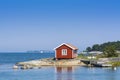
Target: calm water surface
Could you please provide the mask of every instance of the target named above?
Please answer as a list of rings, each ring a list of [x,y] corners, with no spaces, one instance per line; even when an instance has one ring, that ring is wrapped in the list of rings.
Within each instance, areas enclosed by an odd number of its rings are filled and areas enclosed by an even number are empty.
[[[12,67],[15,63],[21,61],[25,61],[30,60],[43,58],[50,57],[54,57],[54,53],[37,54],[27,53],[15,53],[17,54],[13,53],[6,53],[4,54],[0,53],[0,80],[120,80],[120,68],[117,68],[117,70],[115,70],[111,68],[92,68],[76,66],[62,67],[53,67],[55,66],[47,67],[43,67],[40,69],[36,69],[22,70],[18,69],[20,70],[13,70]]]

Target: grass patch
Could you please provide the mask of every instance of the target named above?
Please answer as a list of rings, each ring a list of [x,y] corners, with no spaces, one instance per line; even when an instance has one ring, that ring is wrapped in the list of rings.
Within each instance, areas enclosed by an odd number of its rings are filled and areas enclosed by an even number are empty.
[[[110,65],[111,63],[113,67],[115,67],[120,66],[120,61],[116,62],[110,62]]]
[[[87,57],[82,54],[78,54],[77,58],[80,59],[87,59]]]

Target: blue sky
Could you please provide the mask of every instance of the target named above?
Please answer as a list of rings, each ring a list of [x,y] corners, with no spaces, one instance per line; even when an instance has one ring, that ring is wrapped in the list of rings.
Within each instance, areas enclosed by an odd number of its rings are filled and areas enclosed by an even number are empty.
[[[80,51],[83,50],[88,46],[92,46],[94,44],[99,44],[104,42],[120,40],[120,1],[118,0],[0,0],[0,50],[1,52],[8,51],[20,51],[35,50],[46,49],[51,50],[55,47],[62,43],[70,43],[76,45],[79,49]]]

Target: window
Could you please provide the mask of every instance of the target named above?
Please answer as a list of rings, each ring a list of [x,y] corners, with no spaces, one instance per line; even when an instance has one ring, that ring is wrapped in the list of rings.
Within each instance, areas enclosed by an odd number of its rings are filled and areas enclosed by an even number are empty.
[[[67,55],[67,49],[62,49],[62,55]]]

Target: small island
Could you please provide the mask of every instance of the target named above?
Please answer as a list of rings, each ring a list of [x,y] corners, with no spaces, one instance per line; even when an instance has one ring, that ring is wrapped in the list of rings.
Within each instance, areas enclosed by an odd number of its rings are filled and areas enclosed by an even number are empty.
[[[119,43],[120,45],[120,41],[115,42],[110,42],[99,45],[99,46],[98,48],[98,43],[97,46],[93,44],[92,48],[90,47],[86,48],[86,51],[82,52],[83,53],[78,54],[78,48],[70,44],[66,43],[64,43],[60,45],[54,49],[55,51],[55,56],[54,58],[50,58],[35,60],[23,62],[19,62],[15,65],[20,66],[21,69],[28,69],[37,68],[41,68],[41,66],[82,66],[99,67],[113,67],[120,66],[120,60],[119,53],[120,55],[119,50],[120,48],[118,48],[120,46],[116,45],[118,46],[117,48],[115,45],[116,43],[118,44]],[[99,48],[100,46],[102,48]],[[97,51],[94,51],[95,50]]]

